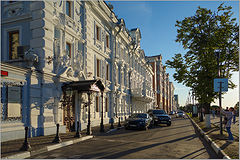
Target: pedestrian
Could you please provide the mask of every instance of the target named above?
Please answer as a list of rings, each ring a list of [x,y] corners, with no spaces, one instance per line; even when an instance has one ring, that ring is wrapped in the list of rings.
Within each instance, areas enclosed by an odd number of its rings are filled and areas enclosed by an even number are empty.
[[[227,111],[220,108],[222,113],[225,115],[226,119],[226,125],[225,126],[228,133],[228,140],[226,141],[231,142],[235,141],[234,140],[231,130],[231,125],[233,116],[233,112],[234,108],[233,107],[229,107],[231,108]]]
[[[229,109],[230,108],[226,107],[225,111],[229,111]]]
[[[215,117],[215,109],[213,107],[212,111],[212,115],[214,119]]]
[[[234,108],[233,113],[233,124],[237,123],[236,122],[236,110]]]

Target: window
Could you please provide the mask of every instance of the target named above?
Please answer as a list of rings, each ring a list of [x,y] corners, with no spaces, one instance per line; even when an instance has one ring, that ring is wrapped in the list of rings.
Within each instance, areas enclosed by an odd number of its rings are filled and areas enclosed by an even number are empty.
[[[100,77],[100,61],[101,60],[97,59],[97,77]]]
[[[99,98],[100,97],[96,96],[96,112],[99,112]]]
[[[73,17],[71,15],[71,1],[66,1],[66,13],[69,17]]]
[[[105,112],[108,112],[108,98],[106,96],[105,101]]]
[[[9,32],[9,59],[16,59],[18,58],[17,49],[18,45],[19,47],[19,31],[11,31],[13,32]]]
[[[97,40],[101,41],[100,40],[100,28],[97,24],[96,27],[96,32]]]
[[[107,48],[111,47],[109,45],[109,35],[106,35],[106,44]]]
[[[5,87],[1,87],[1,103],[4,105],[1,105],[1,119],[4,120],[10,120],[8,119],[15,120],[20,120],[22,116],[22,106],[21,101],[22,91],[22,87],[18,86],[3,86]]]
[[[106,80],[109,80],[109,64],[107,64],[106,67]]]
[[[71,44],[70,43],[66,43],[66,51],[68,56],[71,57]]]

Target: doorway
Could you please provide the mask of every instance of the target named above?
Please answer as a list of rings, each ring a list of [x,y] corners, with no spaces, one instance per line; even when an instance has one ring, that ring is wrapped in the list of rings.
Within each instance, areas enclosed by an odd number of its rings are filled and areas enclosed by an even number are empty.
[[[63,116],[64,114],[64,125],[66,126],[66,130],[67,132],[71,132],[75,131],[75,108],[74,99],[74,95],[67,96],[66,94],[65,99],[65,103],[66,101],[64,108],[63,112],[64,110]]]

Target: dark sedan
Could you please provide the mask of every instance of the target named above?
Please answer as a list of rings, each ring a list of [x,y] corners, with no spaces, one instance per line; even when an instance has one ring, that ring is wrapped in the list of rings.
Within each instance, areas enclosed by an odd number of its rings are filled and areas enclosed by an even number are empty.
[[[167,124],[167,126],[171,126],[171,118],[164,110],[160,110],[156,109],[157,110],[150,110],[149,109],[148,114],[152,117],[154,125],[161,124]]]
[[[142,129],[147,130],[151,125],[152,118],[146,113],[136,113],[132,114],[128,119],[127,118],[124,125],[125,127],[125,129]]]

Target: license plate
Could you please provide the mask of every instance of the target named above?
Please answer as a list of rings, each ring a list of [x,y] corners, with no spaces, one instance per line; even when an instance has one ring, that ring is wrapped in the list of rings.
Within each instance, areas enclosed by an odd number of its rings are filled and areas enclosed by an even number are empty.
[[[130,125],[128,126],[134,127],[138,126],[136,125]]]

